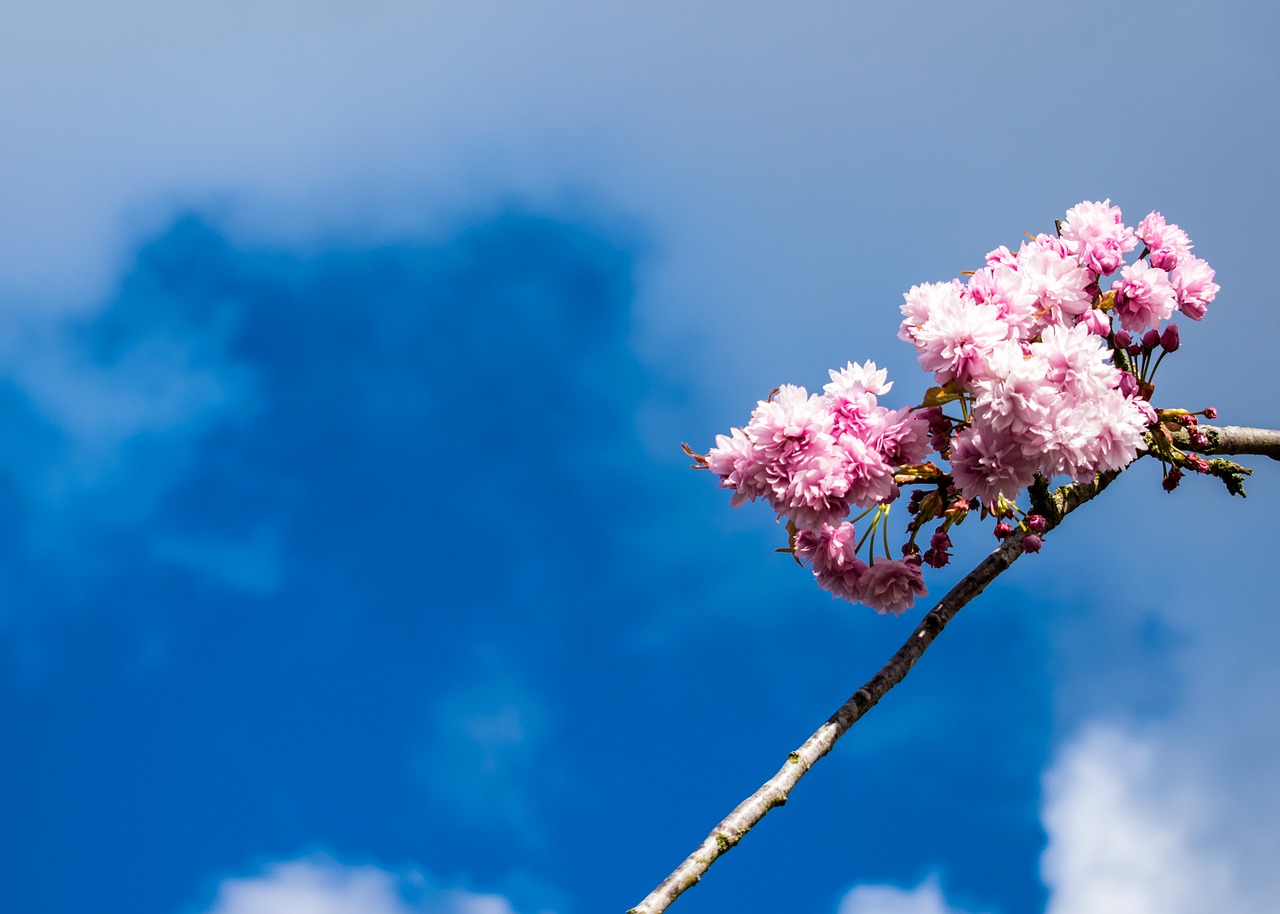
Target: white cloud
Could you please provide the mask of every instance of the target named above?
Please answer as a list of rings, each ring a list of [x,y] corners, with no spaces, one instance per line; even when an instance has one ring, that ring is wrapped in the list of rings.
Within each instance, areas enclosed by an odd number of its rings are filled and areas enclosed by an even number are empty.
[[[838,909],[838,914],[966,914],[959,909],[952,907],[946,902],[936,877],[931,876],[914,889],[909,891],[892,885],[858,885],[842,896]]]
[[[214,903],[204,914],[516,914],[510,901],[501,895],[478,893],[458,888],[444,889],[432,887],[421,873],[414,871],[398,874],[371,865],[348,866],[322,856],[272,864],[257,876],[224,879],[219,885]]]
[[[1155,738],[1139,738],[1112,727],[1094,725],[1064,748],[1045,776],[1045,795],[1042,819],[1050,840],[1042,858],[1042,875],[1051,894],[1046,914],[1201,914],[1258,911],[1238,890],[1222,848],[1208,843],[1209,808],[1173,757],[1164,754]]]

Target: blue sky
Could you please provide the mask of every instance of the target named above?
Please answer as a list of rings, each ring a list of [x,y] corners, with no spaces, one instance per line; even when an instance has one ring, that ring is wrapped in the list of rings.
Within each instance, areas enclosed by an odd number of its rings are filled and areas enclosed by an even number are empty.
[[[897,647],[913,623],[832,602],[786,559],[767,509],[732,511],[711,478],[688,470],[679,442],[703,449],[778,383],[821,384],[827,368],[869,358],[889,367],[897,407],[927,386],[896,330],[901,293],[913,283],[948,279],[1085,199],[1112,198],[1133,221],[1155,208],[1189,231],[1224,291],[1160,373],[1161,405],[1216,406],[1229,424],[1280,426],[1265,371],[1280,322],[1269,302],[1279,15],[1265,4],[1081,4],[1056,12],[1014,4],[740,4],[294,3],[52,5],[14,2],[0,27],[0,213],[0,429],[0,708],[2,911],[126,911],[132,914],[578,914],[633,905]],[[900,914],[1271,911],[1280,888],[1280,729],[1266,699],[1279,685],[1268,647],[1280,633],[1268,564],[1277,475],[1261,464],[1244,501],[1192,480],[1168,497],[1153,467],[1138,466],[969,607],[916,671],[675,909]],[[935,596],[992,544],[987,530],[964,527],[955,565],[928,582]]]

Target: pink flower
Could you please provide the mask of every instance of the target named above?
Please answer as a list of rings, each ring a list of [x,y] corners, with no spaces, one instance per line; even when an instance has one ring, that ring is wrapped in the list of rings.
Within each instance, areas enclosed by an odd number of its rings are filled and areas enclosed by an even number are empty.
[[[1123,327],[1131,331],[1158,326],[1160,322],[1169,318],[1178,305],[1174,287],[1170,284],[1169,275],[1140,261],[1123,269],[1120,280],[1115,287],[1115,310]]]
[[[901,614],[913,605],[916,597],[928,595],[919,565],[906,560],[882,560],[869,567],[861,579],[861,602],[882,614]]]
[[[972,274],[966,287],[970,301],[993,308],[1001,320],[1010,326],[1015,336],[1029,336],[1036,324],[1037,312],[1040,308],[1036,293],[1027,287],[1027,281],[1016,268],[1003,264],[992,264]]]
[[[904,319],[898,334],[899,339],[913,344],[916,340],[916,333],[938,310],[949,307],[962,295],[963,287],[957,279],[946,283],[926,283],[914,286],[904,295],[904,303],[901,308]]]
[[[1176,295],[1178,309],[1192,319],[1198,321],[1202,319],[1209,303],[1213,301],[1220,288],[1213,280],[1216,272],[1203,260],[1195,257],[1189,257],[1181,262],[1171,275],[1171,283]]]
[[[1148,426],[1149,404],[1146,410],[1139,406],[1146,402],[1124,397],[1119,390],[1112,390],[1095,400],[1083,400],[1067,404],[1055,417],[1054,445],[1047,455],[1046,470],[1053,474],[1066,474],[1076,481],[1086,480],[1099,472],[1122,469],[1135,459],[1140,448],[1144,447],[1143,434]]]
[[[878,369],[875,362],[869,360],[859,365],[850,361],[845,368],[828,370],[832,382],[824,386],[824,392],[831,397],[838,393],[848,395],[868,393],[876,397],[882,396],[892,390],[893,382],[887,381],[887,369]]]
[[[816,530],[800,531],[795,540],[795,554],[801,561],[811,565],[815,579],[820,588],[851,602],[858,602],[861,597],[861,582],[868,569],[867,565],[856,557],[856,536],[853,524],[846,522],[836,527],[825,525]]]
[[[1104,338],[1111,334],[1111,323],[1105,312],[1099,309],[1092,309],[1083,313],[1079,320],[1079,325],[1084,327],[1091,333]]]
[[[954,379],[964,385],[987,374],[987,363],[995,347],[1010,336],[1010,326],[1002,321],[995,309],[977,305],[959,293],[937,301],[926,322],[912,329],[910,339],[918,348],[920,365],[933,373],[938,384],[944,384]],[[903,332],[909,329],[904,321]]]
[[[824,394],[833,418],[832,434],[837,437],[850,432],[863,436],[871,416],[877,408],[877,396],[892,389],[892,382],[886,382],[886,369],[877,369],[874,362],[868,361],[860,366],[851,362],[843,369],[829,371],[832,381],[824,387]]]
[[[1192,245],[1187,234],[1176,225],[1166,224],[1163,216],[1158,212],[1152,212],[1139,223],[1136,234],[1150,251],[1149,259],[1152,266],[1170,272],[1188,257]]]
[[[1017,263],[1016,254],[1005,245],[1001,245],[992,251],[987,253],[984,260],[989,267],[998,264],[1002,264],[1006,266],[1016,268]]]
[[[920,463],[928,456],[930,449],[929,417],[905,408],[893,411],[879,407],[868,417],[865,438],[889,465],[896,466]]]
[[[1057,245],[1024,244],[1018,256],[1018,273],[1028,291],[1036,297],[1038,311],[1048,311],[1051,315],[1051,322],[1061,322],[1065,315],[1072,319],[1092,308],[1092,294],[1087,290],[1095,279],[1078,259],[1057,250]]]
[[[850,481],[845,474],[844,462],[839,454],[833,452],[819,455],[792,468],[786,477],[775,482],[769,495],[770,502],[779,516],[786,516],[800,529],[814,529],[826,524],[838,523],[848,514]]]
[[[847,501],[860,507],[868,507],[888,501],[895,497],[898,490],[893,478],[893,468],[864,440],[853,435],[843,435],[838,443],[846,458],[841,468],[846,488]]]
[[[734,509],[765,494],[769,488],[762,463],[753,443],[741,429],[733,428],[730,436],[719,435],[716,439],[716,446],[708,453],[708,468],[720,478],[719,486],[735,490],[730,504]]]
[[[1037,470],[1036,460],[1026,456],[1020,443],[1006,435],[987,427],[972,426],[960,432],[953,440],[951,452],[951,470],[956,484],[966,498],[977,498],[990,507],[1000,495],[1012,501],[1021,490],[1030,485]]]
[[[744,430],[764,459],[774,464],[779,473],[786,474],[789,469],[828,450],[830,446],[832,418],[820,396],[809,395],[805,388],[792,385],[782,385],[771,400],[758,402],[750,421]]]
[[[1120,208],[1111,206],[1109,199],[1100,203],[1084,201],[1068,210],[1062,224],[1061,239],[1067,250],[1076,256],[1084,266],[1099,275],[1110,275],[1123,264],[1123,254],[1134,249],[1137,243],[1133,230],[1124,225]]]
[[[1110,352],[1102,338],[1089,332],[1088,328],[1081,324],[1074,327],[1047,327],[1040,341],[1031,346],[1033,355],[1042,360],[1045,367],[1044,379],[1058,391],[1058,398],[1095,399],[1120,383],[1119,371],[1111,361]]]

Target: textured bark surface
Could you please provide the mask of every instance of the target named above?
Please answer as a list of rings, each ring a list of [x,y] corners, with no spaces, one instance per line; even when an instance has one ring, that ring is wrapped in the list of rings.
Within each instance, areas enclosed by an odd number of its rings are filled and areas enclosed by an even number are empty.
[[[1193,445],[1185,431],[1179,431],[1173,437],[1175,445],[1183,450],[1212,455],[1246,455],[1265,456],[1280,461],[1280,430],[1276,430],[1228,426],[1217,427],[1202,425],[1210,440],[1210,446],[1202,449]]]

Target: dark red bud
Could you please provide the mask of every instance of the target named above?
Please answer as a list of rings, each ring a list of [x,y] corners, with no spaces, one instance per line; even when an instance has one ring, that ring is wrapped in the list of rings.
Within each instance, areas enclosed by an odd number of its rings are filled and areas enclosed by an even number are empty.
[[[1047,519],[1041,515],[1033,514],[1028,516],[1026,521],[1028,529],[1034,534],[1043,534],[1047,529]]]
[[[1120,349],[1128,349],[1132,341],[1131,335],[1127,331],[1121,330],[1115,333],[1113,338],[1115,346]]]
[[[1143,336],[1142,340],[1143,348],[1148,351],[1154,350],[1160,343],[1160,334],[1154,328],[1146,331]]]
[[[1180,347],[1180,334],[1178,326],[1171,322],[1160,335],[1159,342],[1162,348],[1168,352],[1174,352]]]
[[[1029,553],[1035,553],[1039,552],[1042,546],[1042,538],[1038,535],[1033,533],[1026,535],[1023,539],[1022,544],[1024,552]]]

